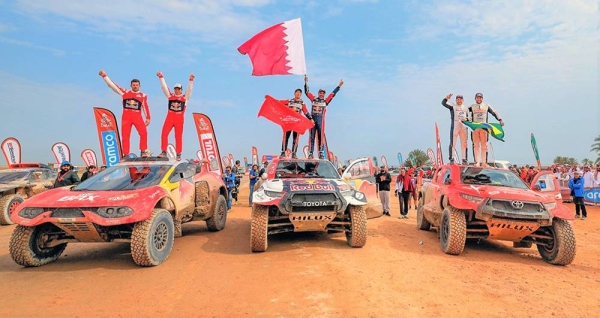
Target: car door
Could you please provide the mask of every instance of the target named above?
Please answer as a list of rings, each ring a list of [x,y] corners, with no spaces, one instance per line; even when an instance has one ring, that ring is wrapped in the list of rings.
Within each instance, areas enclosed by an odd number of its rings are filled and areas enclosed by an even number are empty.
[[[194,200],[194,186],[193,177],[195,174],[195,167],[189,163],[182,162],[174,169],[172,174],[169,178],[169,182],[178,185],[171,190],[171,197],[176,203],[178,210],[183,211],[193,208]]]
[[[530,184],[530,188],[546,197],[554,199],[559,203],[563,203],[563,198],[560,189],[558,181],[551,171],[541,171],[535,175]]]
[[[351,162],[342,175],[344,181],[356,190],[364,193],[367,199],[367,204],[365,208],[367,214],[367,218],[373,218],[382,216],[381,202],[377,196],[375,178],[373,174],[373,166],[369,158],[361,158]]]

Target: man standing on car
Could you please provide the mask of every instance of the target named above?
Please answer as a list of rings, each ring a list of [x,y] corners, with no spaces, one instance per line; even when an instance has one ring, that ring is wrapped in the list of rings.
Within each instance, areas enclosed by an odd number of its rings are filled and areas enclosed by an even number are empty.
[[[112,82],[104,70],[100,70],[99,74],[108,86],[116,93],[122,96],[122,102],[123,110],[121,124],[123,157],[127,157],[130,153],[130,137],[132,124],[136,128],[140,137],[140,141],[139,145],[142,157],[148,157],[150,154],[147,144],[147,127],[150,122],[150,114],[147,99],[147,95],[140,91],[140,81],[137,79],[131,79],[131,91],[123,88]],[[142,112],[146,118],[145,122],[142,118]]]
[[[159,79],[162,91],[168,100],[168,111],[162,128],[161,137],[161,151],[159,157],[166,157],[167,155],[168,137],[172,129],[175,128],[175,142],[176,160],[181,160],[183,127],[184,123],[184,116],[186,107],[186,103],[191,97],[193,89],[194,73],[190,74],[188,86],[185,94],[183,94],[182,85],[178,83],[174,85],[174,93],[169,90],[163,75],[161,71],[157,71],[157,75]]]
[[[455,99],[456,104],[451,103],[447,103],[453,94],[448,94],[442,101],[443,106],[450,110],[450,117],[451,121],[450,132],[449,159],[451,163],[455,163],[459,159],[454,157],[454,151],[457,139],[460,138],[460,145],[462,160],[462,164],[466,166],[468,157],[467,150],[467,128],[461,123],[464,121],[470,119],[468,115],[468,109],[463,104],[463,95],[457,95]]]
[[[571,191],[571,195],[573,198],[573,202],[576,208],[576,218],[581,217],[582,220],[585,220],[587,216],[586,208],[584,202],[584,190],[585,186],[584,179],[580,177],[580,172],[575,170],[574,174],[574,178],[570,180],[568,186]],[[581,214],[579,213],[581,209]]]
[[[389,199],[389,195],[391,179],[391,175],[385,170],[385,166],[381,165],[379,173],[375,174],[376,183],[378,186],[378,190],[379,196],[382,206],[384,215],[390,216]]]
[[[471,105],[469,108],[469,112],[473,122],[486,123],[488,122],[488,113],[495,117],[503,127],[505,122],[501,119],[499,114],[488,104],[483,102],[483,94],[478,92],[475,96],[476,103]],[[477,167],[483,165],[487,166],[487,151],[488,131],[484,129],[478,129],[472,132],[472,137],[474,156]]]
[[[291,109],[299,114],[303,114],[312,121],[312,116],[308,112],[307,108],[304,102],[301,97],[302,90],[298,88],[294,93],[294,98],[287,100],[280,100],[280,102],[284,104]],[[282,139],[282,143],[281,156],[284,157],[288,148],[287,147],[289,140],[290,136],[292,136],[292,158],[297,158],[297,151],[299,138],[299,134],[294,131],[284,131]]]
[[[63,161],[61,164],[60,169],[58,173],[57,178],[54,183],[54,188],[62,187],[77,184],[81,181],[80,180],[77,174],[73,169],[73,166],[67,161]]]
[[[235,183],[235,175],[232,171],[232,170],[231,166],[227,166],[225,172],[222,176],[222,178],[226,186],[228,192],[227,203],[227,210],[230,210],[232,205],[232,191],[234,190],[235,186],[234,181]]]
[[[305,80],[304,91],[306,95],[312,103],[311,112],[312,119],[315,125],[310,131],[309,139],[310,143],[309,154],[309,158],[312,159],[314,150],[315,139],[318,138],[318,144],[319,148],[318,151],[320,159],[325,159],[326,153],[324,142],[325,142],[325,121],[326,109],[328,105],[343,85],[344,81],[340,79],[339,85],[325,98],[325,89],[319,89],[317,98],[309,91],[308,82],[308,77],[305,75]]]

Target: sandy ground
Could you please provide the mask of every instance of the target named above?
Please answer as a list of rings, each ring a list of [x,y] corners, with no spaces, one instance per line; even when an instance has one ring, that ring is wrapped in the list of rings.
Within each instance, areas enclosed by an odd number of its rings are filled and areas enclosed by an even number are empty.
[[[488,241],[470,242],[461,256],[446,256],[440,249],[436,232],[417,231],[414,206],[407,220],[398,219],[398,201],[393,199],[393,216],[368,220],[369,235],[367,245],[360,249],[349,248],[342,234],[329,235],[318,233],[271,235],[267,252],[254,254],[249,251],[250,209],[247,204],[247,185],[243,187],[239,203],[230,212],[225,230],[215,233],[208,232],[204,223],[191,223],[184,225],[184,237],[176,239],[173,252],[164,264],[151,268],[137,267],[132,261],[128,244],[71,244],[57,262],[38,268],[22,268],[14,263],[8,253],[8,244],[13,226],[0,226],[0,317],[27,317],[43,315],[49,317],[360,317],[450,317],[461,316],[512,317],[598,317],[600,310],[600,207],[589,207],[589,219],[574,221],[578,250],[574,263],[565,267],[549,265],[542,261],[535,249],[514,249],[510,244]]]

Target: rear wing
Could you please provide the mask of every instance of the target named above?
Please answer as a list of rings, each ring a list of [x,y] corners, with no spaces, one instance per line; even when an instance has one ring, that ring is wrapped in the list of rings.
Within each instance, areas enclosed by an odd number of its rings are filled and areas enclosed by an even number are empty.
[[[15,164],[11,164],[7,167],[12,169],[17,168],[45,168],[46,166],[39,163],[19,163]]]

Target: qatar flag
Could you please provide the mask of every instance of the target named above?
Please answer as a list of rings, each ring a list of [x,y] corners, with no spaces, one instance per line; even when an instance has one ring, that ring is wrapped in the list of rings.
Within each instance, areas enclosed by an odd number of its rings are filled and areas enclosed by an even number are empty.
[[[306,66],[301,22],[300,18],[283,22],[270,27],[255,35],[239,47],[238,50],[241,54],[248,54],[253,66],[252,75],[256,76],[275,75],[289,75],[293,74],[300,75],[306,74]]]

